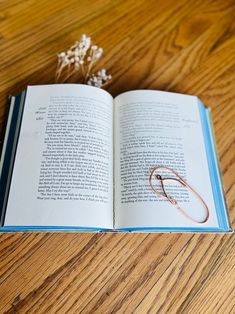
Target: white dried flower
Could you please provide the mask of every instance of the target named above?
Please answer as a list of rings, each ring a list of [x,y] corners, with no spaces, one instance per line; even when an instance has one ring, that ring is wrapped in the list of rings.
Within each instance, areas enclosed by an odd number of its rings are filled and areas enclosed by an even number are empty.
[[[103,53],[103,49],[101,48],[96,47],[98,46],[92,46],[91,49],[91,54],[88,56],[87,61],[92,62],[98,61],[97,60],[101,57]]]
[[[76,41],[67,51],[59,53],[58,56],[58,64],[56,74],[56,81],[61,78],[63,74],[67,74],[63,80],[63,82],[65,81],[80,70],[84,80],[84,83],[98,87],[102,87],[108,83],[111,79],[111,75],[107,75],[105,68],[97,72],[97,74],[91,74],[91,70],[95,62],[100,59],[103,53],[103,48],[99,47],[96,45],[91,45],[91,38],[84,34],[80,37],[80,41]]]
[[[97,74],[92,74],[89,79],[87,83],[88,85],[95,86],[100,88],[107,84],[112,78],[112,76],[107,74],[105,69],[103,69],[99,71],[98,70]]]

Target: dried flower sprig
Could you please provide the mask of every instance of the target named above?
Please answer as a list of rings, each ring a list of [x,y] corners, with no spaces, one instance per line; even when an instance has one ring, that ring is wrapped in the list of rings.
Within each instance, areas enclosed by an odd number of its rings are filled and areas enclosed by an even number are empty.
[[[89,85],[95,86],[100,88],[105,86],[111,79],[112,78],[110,74],[109,75],[107,74],[105,69],[103,69],[99,71],[98,70],[97,74],[92,74],[89,79],[87,83]]]
[[[84,34],[81,37],[80,41],[77,41],[71,46],[69,50],[62,52],[58,54],[58,63],[56,73],[56,82],[60,81],[65,82],[74,75],[80,72],[83,78],[83,83],[87,84],[101,88],[108,84],[112,78],[110,74],[107,74],[105,69],[98,71],[97,74],[91,73],[94,63],[98,61],[101,57],[103,53],[103,48],[91,44],[91,38]]]

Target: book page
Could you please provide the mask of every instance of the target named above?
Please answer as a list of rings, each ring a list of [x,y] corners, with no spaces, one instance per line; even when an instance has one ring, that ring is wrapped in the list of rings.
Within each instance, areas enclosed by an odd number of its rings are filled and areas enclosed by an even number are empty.
[[[218,225],[210,178],[197,98],[192,96],[156,91],[144,90],[124,93],[115,98],[115,212],[115,228],[173,227],[195,227],[200,228],[217,227]]]
[[[6,214],[5,226],[58,226],[112,228],[113,224],[113,136],[112,131],[113,109],[113,100],[110,94],[100,89],[83,85],[67,84],[61,85],[32,86],[27,89],[26,98],[13,173]]]

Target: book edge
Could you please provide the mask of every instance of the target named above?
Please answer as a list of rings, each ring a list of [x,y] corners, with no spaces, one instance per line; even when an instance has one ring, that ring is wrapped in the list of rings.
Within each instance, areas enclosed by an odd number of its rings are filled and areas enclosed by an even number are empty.
[[[229,220],[228,209],[227,205],[223,186],[220,166],[218,158],[218,153],[215,138],[211,109],[204,106],[204,105],[198,97],[197,101],[202,124],[204,139],[208,164],[213,195],[214,201],[216,208],[216,212],[219,223],[219,229],[225,231],[233,231]]]
[[[0,185],[0,209],[1,207],[0,214],[0,226],[4,226],[5,214],[6,214],[8,197],[9,193],[12,174],[17,146],[23,112],[24,102],[26,92],[25,91],[20,94],[14,97],[12,95],[11,100],[10,109],[7,122],[7,126],[4,138],[4,148],[2,152],[1,159]]]

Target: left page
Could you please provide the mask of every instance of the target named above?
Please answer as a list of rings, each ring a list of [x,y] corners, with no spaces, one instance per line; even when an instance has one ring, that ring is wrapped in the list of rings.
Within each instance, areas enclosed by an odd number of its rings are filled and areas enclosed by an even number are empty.
[[[20,133],[17,148],[8,201],[4,226],[35,226],[109,228],[113,228],[113,136],[112,132],[113,108],[113,99],[110,94],[100,89],[84,85],[67,84],[60,85],[30,86],[27,90]]]

